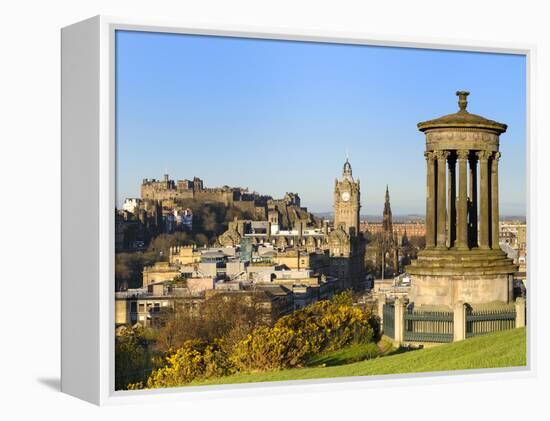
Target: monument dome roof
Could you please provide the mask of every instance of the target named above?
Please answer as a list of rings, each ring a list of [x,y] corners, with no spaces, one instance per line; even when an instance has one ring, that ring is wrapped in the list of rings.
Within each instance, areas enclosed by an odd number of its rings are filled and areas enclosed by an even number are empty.
[[[466,98],[470,93],[466,91],[459,91],[455,93],[459,98],[459,111],[453,114],[446,115],[439,118],[418,123],[418,129],[423,132],[430,129],[447,128],[473,128],[493,130],[499,133],[505,132],[507,128],[506,124],[500,123],[475,114],[470,113],[466,110],[467,102]]]

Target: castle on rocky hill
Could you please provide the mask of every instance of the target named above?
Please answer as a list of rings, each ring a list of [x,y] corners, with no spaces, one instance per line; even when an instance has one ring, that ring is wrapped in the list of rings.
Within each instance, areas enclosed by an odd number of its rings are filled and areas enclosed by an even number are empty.
[[[220,203],[228,207],[233,207],[247,213],[256,220],[267,220],[270,212],[277,211],[280,215],[282,226],[292,226],[296,219],[304,219],[314,224],[314,217],[305,208],[301,207],[301,201],[298,193],[286,193],[282,199],[274,199],[270,196],[248,191],[248,188],[226,186],[210,188],[205,187],[202,178],[195,177],[191,180],[177,180],[170,179],[169,175],[165,174],[163,180],[149,179],[144,179],[141,186],[141,202],[158,203],[164,208],[175,208],[184,202],[189,200],[202,203]]]

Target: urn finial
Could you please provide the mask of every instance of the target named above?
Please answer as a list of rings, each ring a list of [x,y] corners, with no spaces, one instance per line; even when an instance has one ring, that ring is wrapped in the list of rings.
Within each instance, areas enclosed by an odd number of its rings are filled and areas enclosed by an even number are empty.
[[[457,91],[456,94],[459,98],[458,104],[459,104],[460,111],[466,111],[467,106],[468,102],[467,101],[467,97],[470,93],[467,91]]]

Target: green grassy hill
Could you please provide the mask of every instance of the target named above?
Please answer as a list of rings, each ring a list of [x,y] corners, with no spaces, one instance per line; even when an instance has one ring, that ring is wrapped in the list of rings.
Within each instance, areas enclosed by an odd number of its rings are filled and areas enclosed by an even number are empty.
[[[351,347],[318,357],[310,364],[320,363],[326,365],[269,372],[255,373],[242,373],[231,376],[211,379],[191,384],[193,385],[222,384],[295,380],[304,379],[326,378],[424,372],[520,366],[526,366],[526,335],[525,328],[520,328],[468,339],[464,341],[443,345],[437,347],[392,354],[359,362],[347,363],[356,360],[357,356],[364,355],[367,359],[371,354],[372,344]]]

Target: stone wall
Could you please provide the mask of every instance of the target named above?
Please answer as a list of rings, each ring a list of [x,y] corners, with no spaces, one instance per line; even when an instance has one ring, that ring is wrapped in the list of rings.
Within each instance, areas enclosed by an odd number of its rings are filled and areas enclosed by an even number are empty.
[[[411,296],[414,297],[414,302],[416,306],[428,305],[433,306],[446,306],[450,308],[460,301],[464,301],[472,304],[493,302],[498,301],[506,303],[510,302],[513,297],[513,292],[512,275],[500,274],[498,275],[462,275],[445,276],[415,275],[411,287]]]
[[[168,262],[156,262],[153,266],[149,266],[144,268],[143,273],[143,287],[147,286],[151,283],[157,282],[168,281],[173,280],[179,273],[179,266],[169,264]]]
[[[129,316],[128,301],[126,300],[115,300],[115,325],[121,324],[125,324],[129,323]]]

